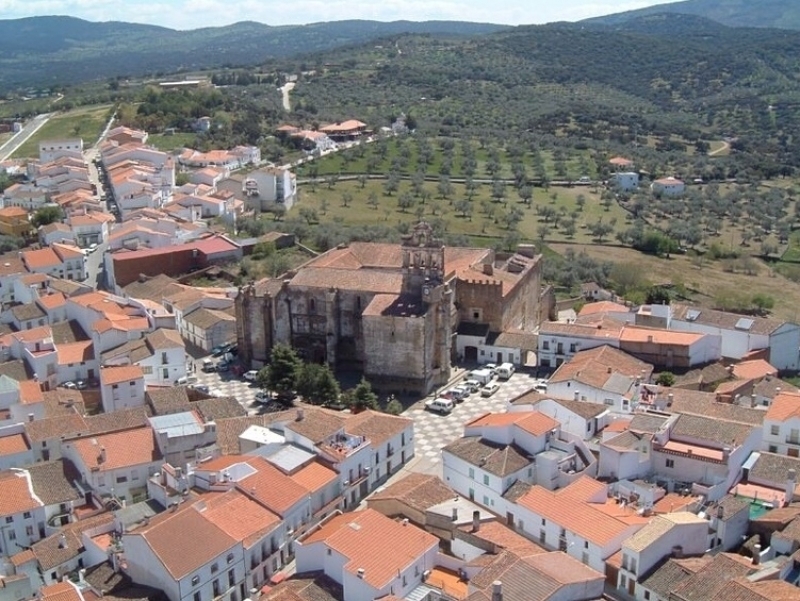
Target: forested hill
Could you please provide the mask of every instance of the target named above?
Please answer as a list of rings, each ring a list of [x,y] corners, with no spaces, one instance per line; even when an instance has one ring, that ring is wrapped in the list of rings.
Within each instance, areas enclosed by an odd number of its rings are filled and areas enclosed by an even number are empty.
[[[229,26],[180,31],[155,26],[118,22],[91,22],[71,17],[54,16],[6,20],[0,20],[0,89],[22,85],[42,85],[75,83],[95,79],[120,76],[131,76],[232,65],[247,65],[270,58],[278,58],[354,44],[403,33],[457,35],[476,35],[499,31],[506,28],[500,25],[447,21],[412,22],[408,21],[385,22],[357,20],[275,27],[253,22],[241,22]]]
[[[609,25],[617,25],[639,17],[664,13],[675,13],[695,15],[707,18],[732,27],[758,27],[792,29],[796,30],[800,29],[800,4],[795,0],[686,0],[681,2],[667,3],[586,20],[584,23],[597,23]]]

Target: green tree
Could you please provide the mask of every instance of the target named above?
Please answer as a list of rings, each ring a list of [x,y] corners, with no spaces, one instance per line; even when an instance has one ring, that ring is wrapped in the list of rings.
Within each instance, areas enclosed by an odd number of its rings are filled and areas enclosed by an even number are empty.
[[[393,415],[400,415],[404,409],[402,404],[394,395],[390,395],[386,402],[384,412]]]
[[[661,386],[670,387],[674,385],[675,381],[675,376],[672,372],[666,371],[660,373],[656,379],[655,383]]]
[[[296,386],[297,392],[308,402],[315,405],[321,405],[335,403],[339,398],[341,391],[338,382],[329,366],[312,363],[303,363],[298,372]]]
[[[64,215],[62,209],[58,206],[45,206],[35,212],[31,219],[31,222],[34,228],[47,225],[63,219]]]
[[[373,391],[371,385],[363,376],[358,385],[349,392],[348,399],[351,411],[358,412],[367,409],[371,409],[375,410],[379,408],[377,395]]]
[[[267,368],[266,381],[266,387],[277,392],[279,396],[284,396],[294,391],[297,381],[298,374],[301,367],[302,363],[295,351],[287,345],[278,343],[273,348],[270,357],[270,362]]]

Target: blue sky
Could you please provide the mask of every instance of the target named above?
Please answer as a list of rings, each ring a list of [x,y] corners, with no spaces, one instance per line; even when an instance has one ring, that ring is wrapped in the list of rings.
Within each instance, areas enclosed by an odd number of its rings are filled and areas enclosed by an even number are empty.
[[[0,17],[7,19],[38,15],[69,15],[97,21],[117,20],[155,24],[180,29],[222,25],[244,20],[253,20],[273,25],[305,23],[358,18],[387,21],[400,19],[417,20],[441,19],[512,24],[533,24],[564,20],[570,21],[668,2],[672,0],[393,0],[122,0],[0,0]]]

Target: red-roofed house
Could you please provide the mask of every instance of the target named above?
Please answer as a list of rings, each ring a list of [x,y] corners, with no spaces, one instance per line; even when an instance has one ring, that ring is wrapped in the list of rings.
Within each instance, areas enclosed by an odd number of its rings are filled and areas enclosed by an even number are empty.
[[[392,520],[373,510],[368,510],[333,516],[298,541],[296,545],[297,571],[302,572],[321,570],[328,576],[342,585],[345,599],[349,601],[370,601],[388,595],[394,595],[401,598],[405,597],[424,580],[423,574],[435,566],[438,552],[438,538],[409,523]]]
[[[793,457],[800,457],[800,394],[787,392],[780,392],[773,400],[765,415],[763,425],[763,437],[762,448],[772,453],[776,453]]]
[[[652,182],[651,187],[652,194],[663,196],[681,196],[685,191],[685,182],[676,178],[671,176],[664,178],[658,179]]]
[[[101,395],[103,408],[106,413],[111,413],[118,410],[141,406],[145,404],[145,383],[144,374],[140,365],[125,365],[104,367],[100,369],[100,375]]]
[[[516,526],[528,537],[549,549],[559,549],[598,571],[605,571],[605,560],[621,549],[623,542],[645,525],[651,519],[639,516],[635,508],[617,504],[615,498],[609,498],[607,485],[583,476],[566,487],[552,492],[536,485],[516,501],[513,510]]]
[[[145,426],[111,433],[70,440],[62,444],[62,452],[64,457],[71,460],[81,474],[83,482],[99,497],[107,497],[113,494],[116,498],[134,502],[146,496],[146,482],[149,475],[159,470],[163,462],[153,431],[149,426]]]
[[[445,482],[458,492],[500,514],[505,516],[507,503],[503,496],[507,490],[517,482],[537,483],[549,489],[561,487],[585,474],[596,474],[596,464],[590,450],[580,438],[562,432],[560,422],[540,411],[517,411],[482,415],[465,424],[463,437],[442,449],[443,474]]]

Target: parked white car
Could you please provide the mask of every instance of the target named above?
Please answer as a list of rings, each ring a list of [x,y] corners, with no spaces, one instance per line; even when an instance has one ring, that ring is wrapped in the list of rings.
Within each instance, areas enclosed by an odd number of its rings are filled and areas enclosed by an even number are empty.
[[[258,374],[258,370],[249,370],[243,374],[243,378],[248,381],[253,382],[257,380]]]

